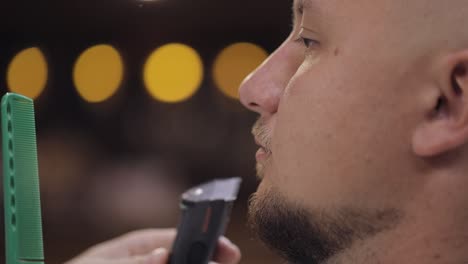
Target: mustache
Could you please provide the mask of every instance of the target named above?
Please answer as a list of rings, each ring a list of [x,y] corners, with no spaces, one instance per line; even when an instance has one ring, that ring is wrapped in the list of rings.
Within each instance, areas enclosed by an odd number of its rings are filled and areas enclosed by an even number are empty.
[[[266,125],[266,121],[262,118],[261,118],[257,120],[252,129],[252,133],[254,137],[258,142],[267,152],[271,152],[271,130]]]

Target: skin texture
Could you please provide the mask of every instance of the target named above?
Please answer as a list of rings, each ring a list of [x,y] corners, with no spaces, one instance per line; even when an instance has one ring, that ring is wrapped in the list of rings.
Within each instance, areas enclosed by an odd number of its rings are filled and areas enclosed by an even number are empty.
[[[241,103],[261,116],[252,133],[261,149],[257,155],[257,168],[261,183],[251,202],[251,221],[254,228],[268,245],[292,263],[462,263],[468,261],[467,245],[468,195],[466,191],[468,164],[467,142],[468,138],[468,30],[468,5],[465,1],[407,0],[303,0],[296,0],[294,26],[291,34],[269,59],[244,81],[240,89]]]

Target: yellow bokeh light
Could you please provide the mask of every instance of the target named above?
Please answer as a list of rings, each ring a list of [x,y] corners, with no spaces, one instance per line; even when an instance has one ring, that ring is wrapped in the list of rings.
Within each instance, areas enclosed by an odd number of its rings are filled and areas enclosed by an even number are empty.
[[[7,75],[7,81],[8,89],[12,92],[21,94],[34,99],[40,95],[46,86],[48,75],[48,66],[45,57],[39,48],[35,47],[31,47],[20,52],[16,55],[8,66]]]
[[[180,102],[189,98],[197,91],[201,84],[203,77],[203,63],[198,53],[192,48],[183,44],[173,43],[162,46],[151,53],[144,66],[143,78],[146,87],[151,96],[158,100],[170,103]]]
[[[124,67],[122,57],[116,49],[110,45],[105,44],[101,44],[89,48],[82,53],[75,64],[73,72],[73,78],[77,91],[83,99],[89,102],[96,103],[104,101],[114,95],[122,83],[124,72]]]
[[[213,69],[213,74],[215,83],[224,94],[232,98],[238,99],[238,89],[242,81],[268,57],[268,53],[263,48],[251,43],[236,43],[225,48],[216,58]]]

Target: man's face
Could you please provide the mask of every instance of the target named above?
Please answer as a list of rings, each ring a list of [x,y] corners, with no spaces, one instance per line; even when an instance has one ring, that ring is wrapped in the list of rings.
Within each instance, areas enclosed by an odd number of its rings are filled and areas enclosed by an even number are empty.
[[[411,132],[422,111],[417,102],[418,91],[415,87],[423,86],[430,69],[426,66],[433,48],[425,42],[431,31],[415,11],[423,1],[365,0],[354,1],[332,0],[305,0],[294,3],[294,27],[290,36],[274,54],[243,83],[240,92],[242,104],[261,115],[254,132],[258,142],[263,148],[257,153],[258,173],[262,181],[252,203],[251,211],[254,224],[263,239],[291,261],[297,263],[319,263],[341,252],[356,242],[397,226],[407,213],[404,205],[413,198],[414,189],[421,185],[418,162],[411,149]]]

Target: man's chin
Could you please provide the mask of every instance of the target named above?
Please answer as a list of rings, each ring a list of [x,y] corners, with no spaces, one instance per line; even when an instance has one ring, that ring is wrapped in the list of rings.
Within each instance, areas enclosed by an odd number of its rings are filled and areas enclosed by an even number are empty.
[[[301,210],[295,209],[287,205],[284,199],[278,194],[273,194],[272,190],[266,188],[264,181],[259,188],[259,191],[251,197],[249,205],[249,225],[254,232],[269,248],[277,253],[285,259],[292,263],[320,263],[319,261],[324,259],[324,257],[314,257],[309,255],[311,251],[307,247],[308,241],[312,242],[316,238],[306,239],[301,234],[309,229],[308,215]],[[320,248],[323,247],[317,243],[315,244],[316,252],[321,252],[320,256],[326,256],[325,250]]]
[[[252,229],[267,246],[291,263],[302,264],[315,264],[326,263],[327,260],[349,248],[355,241],[373,236],[378,233],[392,228],[399,222],[401,214],[397,211],[392,209],[386,210],[365,211],[354,208],[346,208],[332,212],[324,210],[309,210],[289,201],[278,191],[262,183],[258,192],[251,197],[249,205],[249,224]]]

